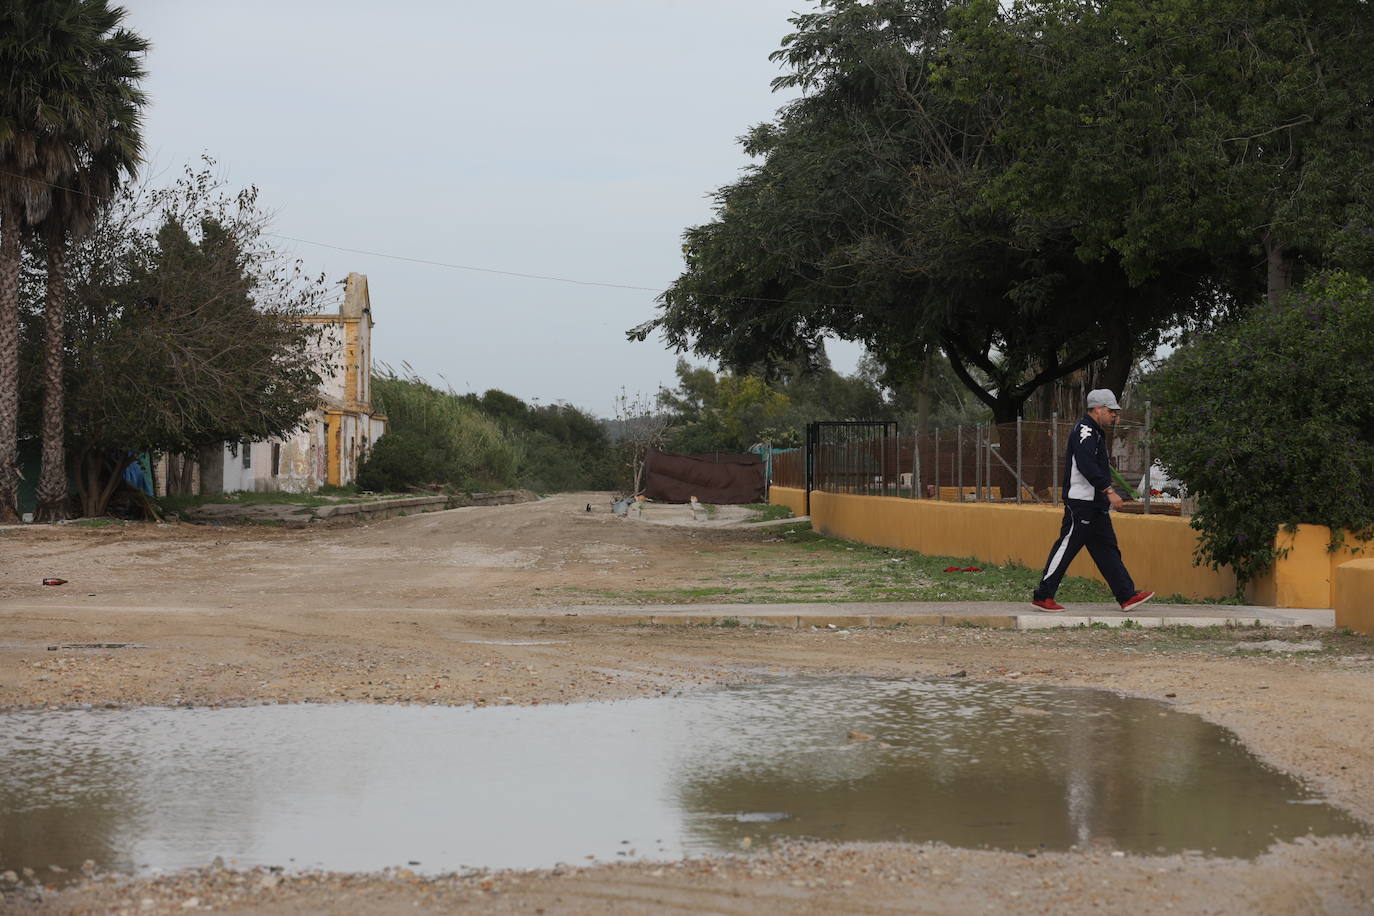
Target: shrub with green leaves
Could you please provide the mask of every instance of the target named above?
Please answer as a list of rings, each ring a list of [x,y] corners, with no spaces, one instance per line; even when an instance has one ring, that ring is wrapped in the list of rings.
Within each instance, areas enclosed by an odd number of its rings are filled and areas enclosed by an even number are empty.
[[[471,393],[461,399],[496,421],[521,448],[523,459],[516,472],[519,485],[539,491],[606,490],[616,486],[618,465],[605,429],[596,418],[563,401],[535,407],[503,391],[492,389],[479,396]]]
[[[522,459],[522,449],[498,423],[453,393],[441,391],[417,377],[402,378],[390,373],[373,373],[373,402],[388,418],[388,432],[378,440],[358,470],[357,482],[364,489],[396,491],[419,487],[474,488],[512,486]]]
[[[1199,498],[1191,525],[1200,532],[1199,560],[1214,566],[1231,565],[1242,585],[1273,565],[1275,535],[1279,527],[1307,523],[1331,526],[1334,550],[1346,529],[1364,540],[1374,535],[1374,307],[1374,284],[1365,278],[1334,271],[1315,277],[1277,308],[1261,307],[1240,323],[1215,332],[1174,353],[1149,382],[1151,400],[1164,407],[1152,438],[1161,462]]]

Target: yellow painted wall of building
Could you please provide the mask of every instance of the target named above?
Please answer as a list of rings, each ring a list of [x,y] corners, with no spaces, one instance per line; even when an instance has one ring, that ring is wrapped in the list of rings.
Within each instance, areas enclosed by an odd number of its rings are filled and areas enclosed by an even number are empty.
[[[324,413],[326,425],[326,443],[327,465],[326,483],[335,486],[342,486],[343,416],[343,410],[326,410]]]
[[[1374,559],[1358,559],[1344,562],[1335,570],[1333,583],[1335,619],[1336,626],[1349,628],[1357,633],[1374,636]]]

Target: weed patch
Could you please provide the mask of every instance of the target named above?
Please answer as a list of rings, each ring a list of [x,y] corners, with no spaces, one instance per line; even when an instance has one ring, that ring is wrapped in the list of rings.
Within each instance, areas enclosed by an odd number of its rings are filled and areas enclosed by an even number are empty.
[[[125,522],[117,519],[105,517],[95,517],[71,521],[66,523],[70,527],[93,528],[102,528],[112,526],[123,526]]]
[[[760,504],[749,504],[744,507],[753,514],[747,521],[753,523],[780,520],[792,517],[792,510],[784,505]]]

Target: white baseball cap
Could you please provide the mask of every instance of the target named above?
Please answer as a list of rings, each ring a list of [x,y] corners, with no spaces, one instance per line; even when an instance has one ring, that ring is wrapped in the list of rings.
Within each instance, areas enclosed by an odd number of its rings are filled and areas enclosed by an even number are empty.
[[[1112,410],[1120,410],[1120,407],[1113,392],[1108,389],[1096,389],[1089,392],[1087,396],[1087,408],[1090,410],[1097,407],[1106,407]]]

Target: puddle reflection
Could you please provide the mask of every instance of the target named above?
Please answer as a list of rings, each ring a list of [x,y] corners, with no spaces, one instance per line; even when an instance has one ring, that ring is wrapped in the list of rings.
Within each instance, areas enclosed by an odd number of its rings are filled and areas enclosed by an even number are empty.
[[[1298,783],[1259,764],[1227,731],[1156,703],[1096,691],[910,680],[841,679],[783,680],[675,698],[545,707],[484,709],[353,705],[16,713],[0,717],[0,866],[77,869],[85,858],[123,872],[199,866],[221,856],[229,863],[362,871],[415,862],[428,873],[471,867],[520,867],[735,851],[786,835],[839,840],[908,840],[1016,850],[1102,847],[1139,853],[1197,850],[1223,856],[1256,856],[1277,838],[1365,832],[1362,823],[1313,797]]]

